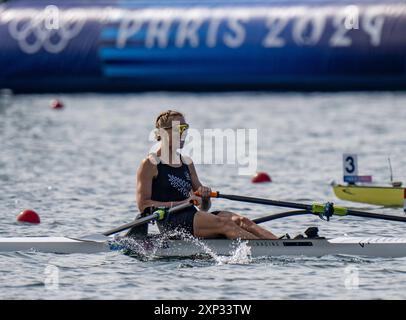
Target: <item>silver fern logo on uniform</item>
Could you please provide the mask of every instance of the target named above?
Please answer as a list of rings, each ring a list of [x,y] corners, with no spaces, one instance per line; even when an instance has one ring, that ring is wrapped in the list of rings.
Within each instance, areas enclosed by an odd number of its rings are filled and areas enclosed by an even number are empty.
[[[170,174],[168,174],[168,179],[172,187],[176,189],[178,192],[182,193],[185,197],[189,197],[190,195],[190,191],[192,188],[191,184],[188,182],[174,175]]]

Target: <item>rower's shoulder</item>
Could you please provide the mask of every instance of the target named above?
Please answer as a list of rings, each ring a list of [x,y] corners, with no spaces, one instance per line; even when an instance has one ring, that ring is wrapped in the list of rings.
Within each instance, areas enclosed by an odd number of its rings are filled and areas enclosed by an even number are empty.
[[[182,153],[181,158],[183,163],[189,166],[192,165],[193,165],[193,161],[192,158],[186,155],[183,155]]]
[[[157,154],[153,153],[151,153],[142,161],[144,162],[148,165],[155,166],[155,167],[160,163],[160,159]]]
[[[151,170],[156,171],[157,165],[159,162],[159,160],[156,155],[152,154],[149,154],[147,157],[142,160],[140,165],[139,170]]]

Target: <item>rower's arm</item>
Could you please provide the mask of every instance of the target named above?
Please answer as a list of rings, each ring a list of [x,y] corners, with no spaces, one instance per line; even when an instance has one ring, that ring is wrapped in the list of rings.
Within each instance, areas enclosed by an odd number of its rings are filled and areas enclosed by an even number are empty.
[[[197,172],[194,165],[192,161],[191,161],[189,165],[188,165],[191,176],[192,183],[192,187],[194,192],[198,190],[200,187],[204,187],[203,186],[198,177]],[[209,210],[211,206],[211,202],[210,198],[203,198],[202,201],[201,206],[200,204],[199,208],[204,211],[208,211]]]
[[[136,199],[139,210],[142,212],[149,207],[172,207],[184,203],[188,202],[188,200],[182,201],[167,202],[163,202],[151,200],[152,192],[152,182],[154,178],[158,173],[157,168],[148,158],[143,160],[137,172],[136,191]]]

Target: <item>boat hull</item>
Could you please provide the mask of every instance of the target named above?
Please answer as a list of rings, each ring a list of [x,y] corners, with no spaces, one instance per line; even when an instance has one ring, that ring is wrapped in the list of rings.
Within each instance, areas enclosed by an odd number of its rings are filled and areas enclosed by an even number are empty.
[[[0,238],[0,252],[33,251],[48,253],[61,253],[65,254],[80,253],[91,253],[106,252],[110,251],[110,245],[104,241],[88,241],[80,240],[64,237],[24,237],[18,238]]]
[[[380,206],[397,207],[403,207],[404,203],[404,196],[405,188],[386,187],[370,186],[349,186],[337,185],[332,187],[335,194],[339,199],[349,201],[361,203],[371,204]]]
[[[156,239],[140,240],[129,240],[126,247],[114,241],[86,241],[63,237],[33,237],[29,238],[0,238],[0,252],[11,252],[32,250],[47,253],[71,254],[76,253],[98,253],[121,249],[126,249],[127,252],[137,248],[134,253],[157,257],[189,257],[199,255],[224,255],[229,256],[234,254],[241,245],[248,247],[248,254],[252,257],[298,256],[320,257],[327,255],[343,255],[377,257],[406,257],[406,238],[365,238],[345,237],[330,239],[322,239],[280,240],[258,240],[234,241],[225,239],[189,240],[176,240],[156,241]]]
[[[281,240],[252,240],[246,241],[246,246],[249,247],[249,256],[254,257],[298,256],[319,257],[329,255],[345,255],[358,256],[381,257],[406,257],[406,239],[393,239],[385,238],[379,239],[357,238],[344,238],[327,239]],[[209,255],[214,252],[217,255],[233,255],[241,243],[228,240],[208,240],[192,242],[179,241],[173,240],[155,250],[155,255],[161,257],[186,257],[196,255]]]

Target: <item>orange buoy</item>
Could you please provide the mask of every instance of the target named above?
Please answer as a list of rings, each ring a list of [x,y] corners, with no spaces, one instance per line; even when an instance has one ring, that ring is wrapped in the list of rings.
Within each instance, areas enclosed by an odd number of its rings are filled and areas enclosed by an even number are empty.
[[[55,99],[50,102],[50,107],[53,109],[62,109],[64,108],[64,104],[59,100]]]
[[[263,172],[257,172],[253,178],[252,176],[252,183],[257,183],[272,182],[272,180],[270,176],[267,173]]]
[[[17,217],[17,221],[20,222],[30,223],[35,224],[39,224],[40,222],[40,218],[38,214],[35,211],[31,210],[23,210]]]

